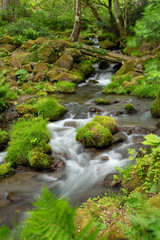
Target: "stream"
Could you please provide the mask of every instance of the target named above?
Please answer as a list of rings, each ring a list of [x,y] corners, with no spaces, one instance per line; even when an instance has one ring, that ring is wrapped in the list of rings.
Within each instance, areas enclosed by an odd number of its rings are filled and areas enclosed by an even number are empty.
[[[85,83],[79,85],[76,94],[56,94],[56,98],[69,110],[61,120],[47,124],[51,137],[50,145],[51,145],[54,157],[63,161],[65,165],[61,170],[54,172],[41,172],[28,168],[20,167],[16,170],[16,174],[8,178],[1,180],[0,195],[0,217],[3,223],[10,225],[15,221],[18,221],[23,218],[23,212],[31,208],[31,203],[41,192],[43,183],[54,193],[58,196],[65,197],[74,205],[80,204],[85,201],[90,197],[96,196],[110,190],[104,184],[104,178],[115,171],[115,166],[122,167],[128,164],[128,153],[127,148],[134,148],[138,150],[144,135],[157,130],[157,119],[152,118],[149,110],[152,102],[150,99],[141,99],[131,96],[125,96],[107,95],[106,97],[115,103],[108,105],[95,105],[95,98],[104,98],[102,92],[102,88],[109,84],[112,76],[115,72],[113,68],[115,64],[110,64],[110,67],[105,70],[100,70],[97,63],[94,65],[96,72],[94,77],[87,79]],[[124,141],[105,149],[85,148],[75,140],[76,133],[76,129],[84,125],[97,115],[102,115],[114,117],[121,133],[123,135]],[[126,114],[124,107],[128,102],[133,104],[138,112],[132,115]],[[0,163],[2,162],[6,153],[0,153]],[[109,157],[105,162],[102,157]],[[90,80],[97,80],[96,84]],[[119,191],[116,188],[111,191]]]

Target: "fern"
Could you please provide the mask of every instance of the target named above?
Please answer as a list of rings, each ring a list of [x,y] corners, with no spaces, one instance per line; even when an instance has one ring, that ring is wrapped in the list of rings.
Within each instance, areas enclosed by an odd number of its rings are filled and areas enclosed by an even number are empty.
[[[149,134],[143,138],[147,139],[145,140],[147,141],[141,142],[145,145],[149,145],[156,146],[157,147],[160,143],[160,138],[159,138],[154,134]]]
[[[82,230],[80,234],[76,235],[74,222],[75,214],[75,210],[68,204],[67,200],[63,199],[55,198],[45,187],[41,196],[34,204],[36,208],[32,211],[28,212],[29,216],[25,219],[21,226],[17,229],[16,233],[9,238],[4,238],[4,239],[15,240],[13,239],[22,240],[37,240],[35,239],[44,240],[96,240],[97,238],[98,230],[94,230],[93,225],[93,221],[90,221],[88,225],[84,228]]]

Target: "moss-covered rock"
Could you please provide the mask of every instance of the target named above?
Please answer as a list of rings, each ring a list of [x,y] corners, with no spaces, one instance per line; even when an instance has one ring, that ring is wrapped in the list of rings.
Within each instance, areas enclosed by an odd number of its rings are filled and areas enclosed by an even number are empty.
[[[64,52],[68,55],[70,55],[73,59],[74,61],[78,61],[81,56],[81,52],[78,50],[74,48],[66,48]]]
[[[93,219],[90,213],[87,209],[78,208],[76,211],[75,215],[75,219],[76,231],[77,233],[81,232],[82,229],[88,225],[90,221],[93,221]],[[95,225],[93,225],[93,229],[95,229]]]
[[[33,52],[25,54],[22,58],[22,65],[30,64],[32,62],[37,62],[38,60],[37,54]]]
[[[4,163],[0,165],[0,178],[2,178],[6,176],[4,175],[11,173],[13,169],[12,168],[10,163]]]
[[[25,64],[27,65],[23,65],[23,69],[28,72],[31,73],[32,71],[32,69],[31,64]]]
[[[85,78],[85,74],[84,73],[80,71],[75,68],[74,68],[68,73],[70,73],[77,76],[79,79],[77,83],[81,83],[84,82]]]
[[[114,118],[107,116],[97,116],[93,118],[92,122],[95,122],[100,124],[104,127],[109,129],[112,134],[115,134],[118,130],[117,125]]]
[[[132,104],[129,103],[125,105],[125,110],[126,108],[127,113],[131,114],[137,112],[137,111]]]
[[[95,74],[95,70],[92,65],[92,62],[91,62],[87,60],[88,61],[85,61],[81,62],[78,66],[78,70],[83,73],[84,73],[84,74],[86,78],[92,76],[90,75],[94,75]]]
[[[45,42],[41,45],[40,46],[37,51],[38,56],[38,60],[39,60],[43,62],[52,64],[53,63],[57,60],[57,55],[54,49],[51,45],[50,43]]]
[[[103,148],[108,146],[111,145],[113,138],[113,137],[109,129],[105,127],[99,123],[92,121],[83,126],[82,128],[78,130],[76,136],[76,140],[80,142],[80,143],[86,147],[90,147]]]
[[[3,151],[6,147],[8,143],[9,139],[9,135],[6,131],[2,131],[0,128],[0,151]]]
[[[150,206],[150,207],[154,207],[160,209],[160,193],[152,197],[148,200],[148,202]]]
[[[108,39],[106,40],[102,42],[101,41],[100,47],[104,49],[111,49],[117,47],[117,44],[111,41],[109,41]]]
[[[44,73],[48,71],[48,65],[50,64],[44,63],[36,63],[35,65],[34,63],[33,69],[33,73],[36,74],[40,72],[43,72]]]
[[[116,72],[115,76],[120,76],[127,73],[128,72],[136,70],[135,69],[135,64],[137,64],[133,61],[128,61],[124,63],[120,69]]]
[[[73,57],[72,56],[67,54],[63,54],[57,61],[56,64],[58,67],[63,68],[70,70],[71,70],[71,69],[73,66]]]
[[[28,50],[32,48],[36,43],[35,40],[30,40],[23,42],[22,47],[22,49]]]
[[[57,100],[51,97],[44,97],[46,98],[42,98],[39,100],[37,102],[34,106],[38,113],[38,115],[44,117],[42,118],[47,118],[51,121],[54,121],[60,119],[67,111],[67,109],[63,106],[59,104]]]
[[[56,164],[52,158],[46,154],[39,152],[32,151],[30,154],[29,162],[31,167],[33,167],[39,169],[49,169],[53,164],[56,165]]]
[[[47,73],[50,82],[54,82],[55,81],[55,77],[59,74],[64,73],[68,73],[68,70],[63,68],[60,68],[56,66],[55,66],[50,70],[48,71],[48,75]]]
[[[0,38],[0,44],[11,44],[13,40],[11,39],[13,38],[8,35],[6,35]]]
[[[56,81],[66,81],[76,83],[78,84],[80,81],[79,77],[76,75],[75,75],[68,73],[63,72],[63,73],[57,75],[54,79]]]
[[[154,116],[152,117],[160,117],[160,90],[155,100],[152,104],[151,106],[151,110],[150,110],[152,115]]]
[[[60,81],[60,82],[55,83],[55,90],[59,92],[60,93],[75,93],[76,89],[76,84],[71,82],[64,81]]]
[[[16,110],[18,114],[18,115],[31,114],[37,114],[37,110],[31,105],[25,104],[26,105],[21,105],[17,106]]]
[[[46,143],[44,143],[43,146],[38,146],[33,149],[34,152],[39,152],[44,153],[48,155],[52,153],[52,149],[50,145]]]
[[[96,104],[99,105],[110,105],[111,103],[112,102],[108,99],[97,98],[95,101]]]
[[[59,39],[55,41],[55,43],[57,46],[59,51],[62,51],[66,48],[72,48],[73,46],[74,45],[70,42],[66,40],[62,39]]]
[[[44,43],[47,39],[43,37],[38,37],[35,41],[36,44],[40,45]]]
[[[16,46],[12,44],[2,44],[1,43],[0,48],[5,49],[8,51],[12,51],[15,50]]]

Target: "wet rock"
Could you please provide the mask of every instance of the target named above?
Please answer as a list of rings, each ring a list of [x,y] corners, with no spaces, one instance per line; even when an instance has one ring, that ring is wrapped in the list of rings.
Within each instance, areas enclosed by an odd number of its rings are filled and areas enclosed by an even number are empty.
[[[118,63],[114,65],[113,69],[118,70],[121,68],[122,64],[120,63]]]
[[[15,192],[9,192],[6,197],[6,199],[8,199],[10,201],[16,201],[21,199],[19,195],[18,197],[18,193],[20,192],[16,191],[13,191]]]
[[[130,129],[126,129],[125,131],[127,132],[127,135],[136,134],[144,134],[145,135],[149,133],[149,131],[141,127],[134,127]]]
[[[64,126],[66,126],[76,128],[77,127],[77,123],[74,121],[70,121],[72,122],[65,122]]]
[[[99,83],[97,80],[89,80],[89,83],[88,81],[87,85],[91,85]]]
[[[101,159],[103,161],[108,161],[109,159],[109,157],[107,156],[102,156]]]
[[[114,113],[114,116],[118,116],[124,114],[124,112],[122,111],[118,111]]]
[[[92,106],[91,108],[90,106],[90,112],[103,112],[103,109],[96,107]]]
[[[127,138],[125,134],[121,132],[120,132],[116,134],[115,133],[113,143],[117,143],[125,141]]]
[[[110,173],[112,174],[108,174],[105,178],[103,184],[107,187],[116,187],[120,186],[120,182],[116,181],[115,182],[113,175],[114,177],[115,173]]]
[[[11,121],[17,118],[18,118],[18,113],[15,111],[8,111],[10,112],[5,112],[3,116],[7,121]]]
[[[110,105],[111,103],[112,102],[108,99],[97,98],[95,102],[96,104],[101,105]]]
[[[101,61],[99,64],[99,69],[105,70],[105,69],[109,68],[110,64],[106,61]]]
[[[160,136],[160,129],[156,131],[155,134],[158,136]]]
[[[73,57],[67,54],[63,54],[57,61],[56,64],[58,67],[63,68],[70,70],[71,70],[71,69],[73,66]]]
[[[137,111],[132,104],[129,103],[125,105],[125,109],[128,114],[132,114],[137,112]]]
[[[52,170],[59,170],[65,166],[65,164],[61,157],[60,156],[56,156],[54,157],[55,165],[51,166]]]

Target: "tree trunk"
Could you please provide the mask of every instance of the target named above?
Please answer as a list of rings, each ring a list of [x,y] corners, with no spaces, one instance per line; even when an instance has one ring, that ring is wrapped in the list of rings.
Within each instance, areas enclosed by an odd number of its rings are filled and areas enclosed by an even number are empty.
[[[97,10],[94,5],[90,0],[85,0],[86,4],[86,5],[90,7],[94,15],[98,21],[102,22],[102,20],[99,15]]]
[[[8,20],[10,22],[16,20],[17,16],[16,9],[17,3],[18,5],[18,0],[2,0],[2,9],[5,10],[6,10],[6,17],[5,15],[6,20]]]
[[[78,37],[80,33],[81,21],[81,0],[74,0],[76,1],[75,4],[75,21],[74,25],[70,38],[71,41],[73,42],[77,41]]]
[[[116,21],[119,31],[120,35],[122,38],[126,36],[127,34],[125,29],[123,25],[123,21],[121,17],[120,12],[119,4],[118,0],[114,0],[115,14]]]

